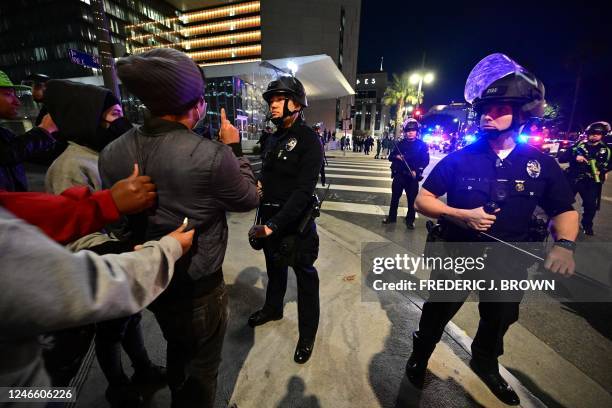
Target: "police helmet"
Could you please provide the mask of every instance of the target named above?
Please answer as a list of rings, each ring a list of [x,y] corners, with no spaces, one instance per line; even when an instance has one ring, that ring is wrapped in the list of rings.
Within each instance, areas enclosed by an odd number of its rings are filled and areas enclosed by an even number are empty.
[[[269,83],[267,90],[263,93],[263,97],[269,105],[272,96],[277,95],[285,95],[293,99],[303,107],[308,107],[307,98],[303,84],[294,76],[283,76]]]
[[[481,113],[484,106],[491,103],[507,103],[517,108],[531,117],[543,117],[545,102],[545,87],[533,74],[505,55],[497,53],[490,55],[479,62],[472,70],[467,80],[464,94],[467,102],[471,104],[477,112]]]
[[[412,118],[408,118],[404,123],[402,128],[403,132],[413,131],[417,131],[417,133],[420,129],[420,125],[418,121],[416,119]]]
[[[27,77],[27,81],[28,79],[34,83],[45,83],[49,80],[52,79],[47,75],[39,73],[32,73]]]
[[[611,131],[611,127],[609,123],[602,121],[598,121],[600,122],[595,122],[591,124],[586,128],[585,133],[588,135],[597,134],[601,134],[602,136],[606,136]]]

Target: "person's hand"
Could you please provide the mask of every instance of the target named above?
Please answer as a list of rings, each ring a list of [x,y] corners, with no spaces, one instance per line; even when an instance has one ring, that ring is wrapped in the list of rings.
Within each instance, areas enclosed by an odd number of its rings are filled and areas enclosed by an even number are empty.
[[[51,117],[48,113],[43,116],[43,117],[40,124],[37,126],[48,132],[49,134],[57,132],[58,130],[57,126]]]
[[[494,223],[496,219],[496,216],[485,212],[483,207],[479,207],[474,209],[468,210],[464,210],[462,219],[469,227],[475,230],[480,231],[487,231]],[[496,213],[500,211],[499,207],[496,211]]]
[[[397,156],[396,154],[396,159],[401,160],[403,159],[403,155],[399,154]]]
[[[416,171],[411,171],[412,177],[415,178],[416,178]]]
[[[263,196],[263,186],[261,182],[262,181],[257,181],[257,186],[256,184],[257,192],[258,195],[261,199]]]
[[[576,156],[576,162],[581,163],[588,163],[588,161],[584,156],[580,155]]]
[[[548,254],[544,266],[548,270],[554,273],[557,273],[563,276],[569,277],[573,275],[575,271],[575,262],[572,250],[554,245]]]
[[[270,228],[265,225],[253,225],[250,230],[248,234],[250,238],[262,238],[270,236],[273,232]]]
[[[231,124],[227,118],[226,113],[224,108],[221,108],[221,126],[219,136],[220,141],[226,145],[230,144],[239,143],[240,141],[240,135],[238,129]]]
[[[181,246],[182,250],[182,255],[185,255],[189,250],[191,248],[195,230],[193,229],[187,232],[183,232],[187,226],[187,224],[182,224],[179,228],[167,235],[168,236],[173,238],[177,240]],[[143,247],[143,245],[136,245],[134,248],[135,251],[140,251]]]
[[[188,224],[182,224],[178,229],[167,235],[175,239],[179,242],[181,246],[183,251],[183,255],[188,252],[192,245],[194,234],[194,228],[189,231],[185,232],[184,231]]]
[[[111,187],[111,195],[117,207],[118,211],[122,214],[134,214],[142,211],[154,205],[156,198],[155,186],[152,182],[150,176],[139,176],[139,171],[138,164],[134,164],[134,168],[133,172],[128,178],[120,180]]]

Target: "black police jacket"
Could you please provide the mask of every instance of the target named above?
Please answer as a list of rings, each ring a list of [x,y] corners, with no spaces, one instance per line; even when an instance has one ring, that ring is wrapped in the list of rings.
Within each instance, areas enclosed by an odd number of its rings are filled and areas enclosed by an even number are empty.
[[[428,165],[430,159],[427,144],[419,139],[414,139],[412,142],[403,137],[402,141],[396,142],[388,160],[392,162],[391,168],[393,177],[400,176],[407,178],[412,178],[412,175],[402,160],[396,157],[401,154],[411,170],[416,172],[417,179],[422,175],[423,171]]]
[[[323,159],[321,144],[317,134],[299,118],[289,129],[279,128],[273,135],[275,143],[266,150],[263,162],[261,177],[263,188],[262,203],[275,203],[281,205],[280,210],[268,220],[268,226],[276,232],[293,232],[301,220],[307,207],[311,204]]]
[[[594,180],[594,175],[590,163],[580,163],[576,161],[576,156],[582,156],[589,160],[595,160],[595,166],[600,172],[600,178],[602,182],[605,181],[605,176],[610,168],[611,151],[609,147],[601,141],[595,144],[589,144],[585,140],[577,143],[570,149],[566,153],[564,158],[570,165],[568,169],[568,173],[571,178],[575,180],[584,180],[582,179]]]
[[[21,136],[17,136],[8,129],[0,127],[0,190],[15,191],[27,191],[27,180],[23,163],[37,153],[47,150],[53,147],[55,139],[42,129],[37,127],[32,129]]]
[[[510,154],[503,160],[491,149],[487,141],[482,139],[445,157],[433,168],[422,187],[437,196],[447,195],[447,204],[452,207],[463,209],[474,209],[493,201],[497,203],[502,210],[496,214],[497,219],[488,232],[498,238],[516,242],[527,241],[529,236],[529,224],[535,208],[539,206],[551,217],[573,209],[574,195],[566,178],[555,159],[526,144],[517,144]]]

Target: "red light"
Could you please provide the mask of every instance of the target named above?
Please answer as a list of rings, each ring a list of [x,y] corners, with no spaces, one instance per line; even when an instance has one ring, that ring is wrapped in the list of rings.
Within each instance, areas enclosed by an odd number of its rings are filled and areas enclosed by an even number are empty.
[[[421,114],[420,110],[416,110],[415,113],[416,116],[420,116]]]
[[[541,138],[539,137],[534,137],[534,140],[537,142],[539,142]]]

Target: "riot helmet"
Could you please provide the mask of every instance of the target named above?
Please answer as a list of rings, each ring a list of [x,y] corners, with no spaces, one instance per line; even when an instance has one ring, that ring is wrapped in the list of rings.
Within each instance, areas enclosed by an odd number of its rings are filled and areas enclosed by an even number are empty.
[[[267,89],[263,94],[263,98],[269,105],[272,97],[276,95],[281,95],[286,97],[284,105],[282,117],[276,118],[272,118],[271,111],[268,115],[268,120],[270,120],[277,126],[283,123],[284,119],[297,112],[289,110],[288,105],[288,99],[291,99],[295,102],[301,105],[300,111],[308,106],[306,94],[303,84],[298,79],[293,76],[283,76],[269,83]]]
[[[531,117],[543,117],[545,102],[545,89],[543,84],[531,73],[507,56],[497,52],[486,57],[475,66],[470,73],[466,82],[464,93],[466,101],[471,104],[477,113],[481,115],[488,104],[508,104],[512,106],[513,114],[512,129],[519,131],[521,126]],[[495,137],[503,131],[488,131],[488,136]]]
[[[599,135],[605,136],[610,133],[611,129],[611,127],[609,123],[602,121],[598,121],[600,122],[595,122],[590,124],[585,130],[586,135],[601,134]]]
[[[415,131],[418,133],[420,129],[420,125],[418,121],[416,119],[412,118],[408,118],[404,123],[402,129],[404,133],[411,131]]]

